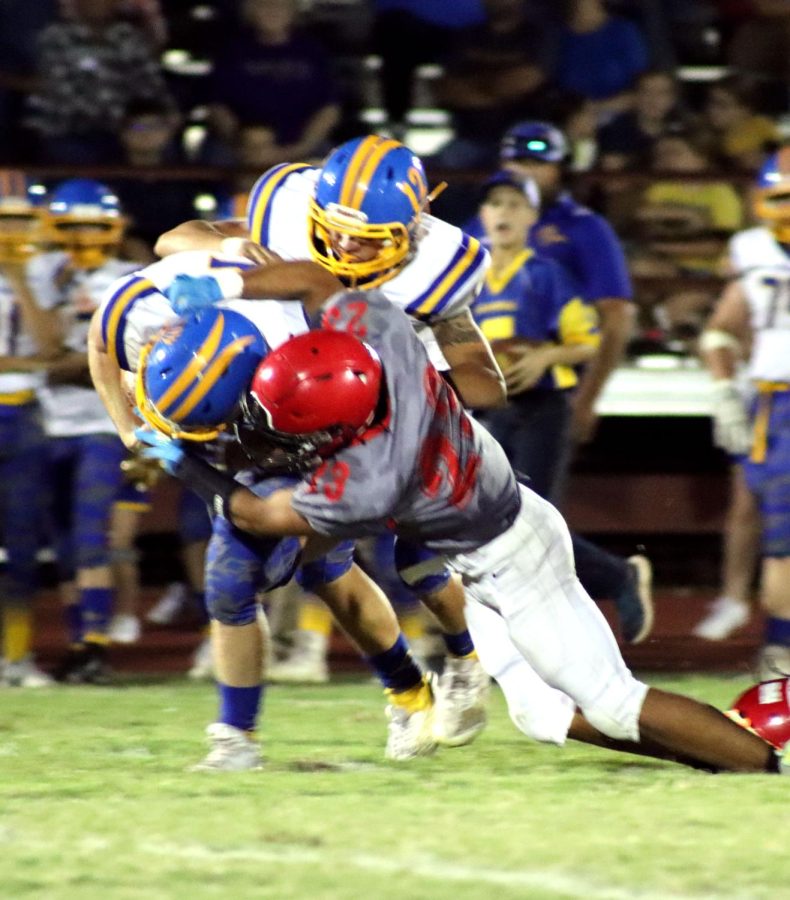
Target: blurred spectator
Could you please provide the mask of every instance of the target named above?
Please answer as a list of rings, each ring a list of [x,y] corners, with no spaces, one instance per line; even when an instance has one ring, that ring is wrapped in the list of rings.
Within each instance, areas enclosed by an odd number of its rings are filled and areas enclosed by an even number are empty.
[[[167,166],[183,168],[187,162],[181,137],[181,117],[166,103],[155,99],[136,101],[130,105],[119,132],[124,163],[138,171],[124,178],[113,179],[112,185],[119,197],[128,220],[127,243],[130,237],[143,241],[147,249],[147,258],[153,258],[151,249],[157,238],[163,231],[196,216],[196,205],[205,195],[212,196],[224,190],[223,184],[188,178],[175,178],[167,182],[166,189],[161,189],[163,183],[157,180],[157,169]]]
[[[167,98],[167,91],[156,54],[144,33],[136,26],[125,20],[119,12],[121,0],[72,0],[75,18],[54,23],[41,31],[37,56],[38,86],[30,98],[29,124],[38,137],[38,157],[40,162],[70,164],[104,164],[117,162],[120,157],[119,130],[129,104],[136,98]]]
[[[568,0],[563,23],[560,28],[557,52],[557,64],[552,79],[558,88],[595,101],[599,116],[602,121],[608,116],[628,108],[631,103],[630,93],[637,75],[649,67],[650,60],[646,40],[635,22],[609,13],[603,0]]]
[[[153,46],[160,48],[164,46],[168,37],[168,23],[162,12],[160,0],[119,0],[117,8],[119,16],[127,19],[141,28],[146,34]],[[80,20],[80,0],[58,0],[61,15],[64,20]]]
[[[785,0],[746,0],[745,14],[727,41],[725,50],[727,63],[739,72],[756,76],[776,88],[775,92],[782,102],[782,107],[786,109],[789,99],[788,86],[790,82],[790,4]]]
[[[639,75],[635,88],[633,109],[622,112],[598,130],[597,139],[600,166],[605,170],[642,169],[649,163],[655,141],[664,134],[681,126],[685,118],[681,107],[678,81],[670,72],[649,70]]]
[[[374,0],[375,16],[373,30],[374,46],[382,61],[380,79],[383,103],[390,126],[398,137],[403,135],[406,115],[411,107],[414,73],[418,65],[428,62],[443,63],[452,56],[455,47],[486,22],[485,0]]]
[[[660,177],[649,185],[643,194],[636,215],[641,237],[651,243],[652,251],[673,262],[674,274],[687,273],[714,274],[722,271],[723,255],[728,237],[742,226],[744,217],[743,199],[729,181],[709,178],[712,161],[710,140],[701,132],[688,131],[661,137],[654,146],[652,171],[671,177]],[[673,179],[669,173],[676,173],[682,177]],[[700,175],[699,180],[687,177],[696,174]]]
[[[437,102],[452,112],[455,137],[437,156],[437,164],[453,167],[493,166],[496,162],[499,135],[516,119],[535,115],[547,94],[542,88],[552,64],[551,45],[545,14],[528,13],[523,0],[486,0],[488,19],[484,26],[474,30],[447,61],[444,74],[436,88]]]
[[[756,170],[764,159],[765,153],[778,143],[780,137],[777,125],[772,119],[759,111],[757,86],[753,78],[735,75],[726,77],[710,86],[704,112],[706,121],[717,137],[718,145],[717,152],[723,162],[737,168]]]
[[[27,94],[33,89],[36,63],[36,35],[57,16],[56,0],[38,0],[32,4],[29,0],[4,0],[0,5],[0,131],[2,138],[0,145],[0,161],[29,162],[29,156],[27,144],[29,139],[21,125]]]
[[[231,46],[216,59],[208,90],[212,102],[211,119],[218,135],[230,146],[244,145],[244,152],[239,155],[238,162],[263,170],[282,161],[308,158],[327,151],[331,133],[340,116],[329,57],[321,45],[295,28],[297,9],[296,0],[244,0],[241,9],[241,28]]]

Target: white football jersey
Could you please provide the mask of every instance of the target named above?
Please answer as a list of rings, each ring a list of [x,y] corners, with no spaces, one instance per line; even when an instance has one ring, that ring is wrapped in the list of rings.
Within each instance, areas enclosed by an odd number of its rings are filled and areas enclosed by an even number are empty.
[[[447,365],[427,324],[458,315],[467,309],[481,287],[489,262],[489,254],[477,240],[460,229],[430,215],[421,217],[420,236],[415,255],[397,274],[377,287],[388,299],[415,319],[415,328],[428,349],[432,361],[439,368],[446,369]],[[320,170],[306,165],[284,164],[272,169],[259,180],[250,199],[250,208],[255,210],[254,220],[250,223],[252,238],[287,260],[310,259],[309,208]]]
[[[752,351],[748,366],[749,377],[753,380],[790,383],[790,257],[767,228],[758,227],[735,234],[730,243],[730,260],[739,277],[749,308],[753,339]]]
[[[136,372],[141,350],[161,328],[179,318],[164,293],[178,274],[185,274],[195,277],[212,274],[223,268],[244,269],[254,267],[250,260],[200,251],[185,251],[170,256],[115,281],[106,291],[101,304],[101,323],[102,335],[108,352],[124,370]],[[271,349],[275,348],[289,338],[308,330],[309,326],[302,305],[297,301],[257,300],[223,300],[217,306],[235,310],[254,323]]]
[[[0,273],[0,356],[32,357],[37,355],[37,347],[32,337],[24,331],[22,313],[11,285],[4,276]],[[44,383],[43,373],[20,372],[0,373],[0,394],[14,394],[38,390]]]
[[[137,263],[115,259],[108,259],[101,267],[91,270],[69,269],[69,256],[62,252],[50,252],[32,258],[28,270],[29,283],[38,302],[43,308],[56,310],[60,317],[64,335],[64,344],[68,349],[80,353],[87,353],[87,339],[91,318],[108,286],[121,276],[135,269]],[[99,433],[114,433],[115,429],[95,389],[87,386],[65,384],[42,387],[39,394],[44,414],[44,423],[47,434],[54,437],[65,437]]]

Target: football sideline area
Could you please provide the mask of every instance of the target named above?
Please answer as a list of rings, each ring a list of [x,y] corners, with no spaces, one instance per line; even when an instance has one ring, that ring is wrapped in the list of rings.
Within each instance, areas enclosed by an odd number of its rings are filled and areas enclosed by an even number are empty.
[[[476,900],[484,898],[592,898],[596,900],[663,900],[667,898],[776,898],[790,881],[785,782],[772,776],[710,775],[665,763],[577,745],[560,748],[532,744],[511,726],[500,692],[493,691],[490,725],[473,744],[402,764],[383,760],[386,726],[382,693],[341,645],[335,668],[343,670],[327,687],[269,686],[261,732],[267,764],[262,771],[214,774],[187,771],[205,752],[203,730],[217,709],[213,687],[183,678],[198,632],[147,631],[141,645],[118,649],[118,681],[113,687],[54,687],[35,691],[6,689],[0,693],[0,897],[57,900],[223,898],[290,900]],[[644,646],[625,649],[630,662],[655,686],[677,690],[724,709],[752,681],[746,663],[760,636],[757,622],[732,641],[709,645],[686,636],[702,609],[700,596],[659,590],[656,636]],[[41,661],[48,664],[60,638],[53,596],[42,607],[51,628],[42,630]],[[687,673],[669,673],[685,657]]]

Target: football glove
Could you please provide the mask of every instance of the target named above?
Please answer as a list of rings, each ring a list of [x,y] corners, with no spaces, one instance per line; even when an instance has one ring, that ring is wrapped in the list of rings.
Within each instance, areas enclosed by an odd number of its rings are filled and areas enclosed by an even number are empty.
[[[195,277],[179,273],[168,287],[165,292],[173,308],[179,315],[183,315],[213,306],[223,298],[223,293],[217,280],[211,276],[203,276]]]
[[[126,481],[133,485],[137,491],[144,492],[151,489],[160,478],[162,470],[158,461],[144,458],[139,452],[134,452],[130,457],[120,463]]]
[[[180,441],[173,440],[149,428],[142,427],[135,430],[135,437],[145,446],[139,454],[145,459],[158,461],[162,468],[170,474],[175,474],[179,464],[183,461],[185,454]]]
[[[748,454],[752,445],[752,427],[741,395],[731,379],[713,381],[711,392],[713,427],[713,440],[715,445],[733,455]]]

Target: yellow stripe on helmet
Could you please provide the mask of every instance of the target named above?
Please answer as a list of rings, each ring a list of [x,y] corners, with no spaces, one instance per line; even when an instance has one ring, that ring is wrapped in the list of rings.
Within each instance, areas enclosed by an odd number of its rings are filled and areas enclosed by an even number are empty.
[[[369,156],[383,139],[377,135],[370,135],[365,138],[352,155],[348,163],[340,190],[338,203],[343,206],[351,206],[351,199],[356,188],[359,175]]]
[[[253,336],[244,336],[237,339],[224,348],[203,374],[198,384],[172,413],[170,419],[175,422],[179,422],[190,413],[222,376],[226,371],[228,363],[254,341]]]
[[[372,149],[362,167],[353,190],[350,201],[347,205],[354,209],[360,208],[365,198],[369,185],[378,166],[389,151],[400,146],[399,142],[389,139],[379,138],[380,143]]]
[[[223,314],[219,313],[217,320],[203,343],[195,352],[189,363],[181,374],[162,395],[156,403],[159,412],[164,415],[167,410],[194,381],[202,369],[216,352],[222,336],[225,322]]]

